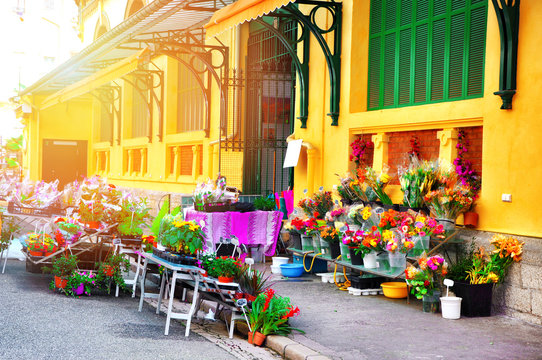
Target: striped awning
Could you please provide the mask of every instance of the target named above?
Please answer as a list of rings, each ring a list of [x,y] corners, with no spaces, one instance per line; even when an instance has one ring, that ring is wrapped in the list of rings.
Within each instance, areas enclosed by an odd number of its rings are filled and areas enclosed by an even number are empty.
[[[261,17],[287,5],[290,3],[295,2],[295,0],[240,0],[221,9],[214,13],[209,22],[205,25],[207,36],[213,37],[235,26]]]

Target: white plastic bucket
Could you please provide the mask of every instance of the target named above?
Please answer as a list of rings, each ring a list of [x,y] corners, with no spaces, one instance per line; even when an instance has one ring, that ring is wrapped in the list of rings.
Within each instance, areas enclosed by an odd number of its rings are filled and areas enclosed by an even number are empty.
[[[376,252],[372,251],[370,253],[366,254],[363,258],[364,267],[367,268],[377,268],[377,256]]]
[[[440,297],[441,303],[441,307],[442,317],[446,319],[460,319],[461,305],[462,298],[458,297],[453,297]]]
[[[289,258],[285,257],[273,257],[272,260],[272,265],[280,266],[282,264],[287,264],[289,260]]]

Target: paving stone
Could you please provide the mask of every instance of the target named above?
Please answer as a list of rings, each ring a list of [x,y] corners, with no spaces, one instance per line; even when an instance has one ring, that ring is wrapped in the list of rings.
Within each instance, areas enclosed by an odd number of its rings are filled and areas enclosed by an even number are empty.
[[[321,355],[316,352],[302,345],[298,344],[287,345],[286,347],[284,355],[285,358],[291,360],[304,360],[309,356],[316,356]]]
[[[283,356],[285,352],[285,348],[290,345],[296,344],[298,343],[289,338],[282,336],[276,336],[272,335],[267,337],[267,341],[266,346],[272,349]]]

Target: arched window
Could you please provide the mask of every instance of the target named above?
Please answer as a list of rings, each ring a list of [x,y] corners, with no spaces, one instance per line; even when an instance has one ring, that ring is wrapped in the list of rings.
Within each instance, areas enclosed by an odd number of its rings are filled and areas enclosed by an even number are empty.
[[[145,6],[143,0],[129,0],[126,7],[125,15],[125,19],[129,17],[141,9]]]

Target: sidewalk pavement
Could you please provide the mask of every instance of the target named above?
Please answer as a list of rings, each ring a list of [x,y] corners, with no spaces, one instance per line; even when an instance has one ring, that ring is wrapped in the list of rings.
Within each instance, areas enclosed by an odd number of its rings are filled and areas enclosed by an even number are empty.
[[[321,278],[314,275],[308,275],[295,279],[284,279],[279,276],[273,275],[274,288],[279,295],[290,297],[293,304],[301,309],[300,315],[290,321],[293,327],[304,330],[305,334],[294,333],[287,339],[279,340],[284,344],[295,342],[314,351],[299,354],[287,358],[318,359],[317,355],[321,355],[334,359],[532,359],[542,359],[542,327],[497,314],[491,317],[471,318],[462,317],[458,320],[449,320],[442,318],[441,314],[423,313],[420,300],[411,297],[409,305],[405,299],[390,299],[382,295],[370,296],[354,296],[338,289],[334,284],[322,283]],[[276,341],[270,339],[268,346],[272,343],[274,350],[284,355]],[[290,348],[299,345],[287,345],[286,352]]]

